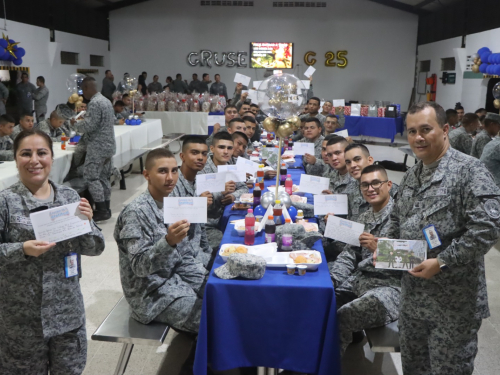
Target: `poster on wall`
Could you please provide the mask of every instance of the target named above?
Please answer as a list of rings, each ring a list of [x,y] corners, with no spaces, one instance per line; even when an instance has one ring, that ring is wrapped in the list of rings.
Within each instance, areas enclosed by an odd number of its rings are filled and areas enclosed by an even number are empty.
[[[250,46],[251,68],[277,69],[288,69],[293,68],[293,43],[271,42],[252,42]]]

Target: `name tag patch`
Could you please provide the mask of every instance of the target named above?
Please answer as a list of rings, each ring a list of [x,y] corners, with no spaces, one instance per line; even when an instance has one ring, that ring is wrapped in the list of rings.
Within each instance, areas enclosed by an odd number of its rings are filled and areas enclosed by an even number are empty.
[[[500,204],[497,200],[493,199],[488,199],[484,204],[484,208],[486,212],[491,218],[496,219],[500,218]]]
[[[10,223],[15,223],[19,224],[30,225],[32,224],[31,221],[30,217],[28,217],[21,215],[11,215],[10,218]]]

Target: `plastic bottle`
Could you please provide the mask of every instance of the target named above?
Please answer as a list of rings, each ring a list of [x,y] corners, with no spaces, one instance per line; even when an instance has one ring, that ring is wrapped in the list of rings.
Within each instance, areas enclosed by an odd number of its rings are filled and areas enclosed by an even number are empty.
[[[298,223],[299,223],[299,222],[304,220],[304,217],[303,210],[298,210],[296,217],[296,221],[294,222]]]
[[[266,145],[263,145],[262,150],[261,157],[262,163],[265,163],[267,159],[268,151]]]
[[[67,139],[65,133],[63,132],[61,136],[61,150],[66,150],[66,143]]]
[[[268,243],[275,242],[275,238],[276,226],[272,215],[269,215],[265,227],[265,243]]]
[[[293,150],[293,140],[291,136],[288,143],[288,150]]]
[[[253,209],[248,209],[247,214],[245,217],[245,229],[244,244],[249,246],[254,245],[255,239],[255,218],[253,214]]]
[[[264,188],[264,165],[262,164],[260,164],[257,173],[257,182],[258,182],[260,186],[260,187],[261,192]]]
[[[261,199],[261,195],[262,191],[260,188],[259,183],[256,183],[253,192],[253,209],[259,205],[260,205]]]
[[[288,173],[285,182],[285,191],[290,195],[292,195],[293,183],[290,173],[289,175]]]
[[[280,184],[281,186],[285,186],[285,182],[287,178],[287,168],[286,163],[283,162],[281,165],[280,172]]]
[[[275,207],[274,205],[273,212],[274,220],[276,225],[280,225],[283,224],[281,220],[282,212],[282,208],[280,199],[275,201]]]
[[[293,239],[291,225],[291,219],[287,218],[285,221],[285,225],[283,229],[281,251],[292,251],[292,241]]]
[[[288,150],[288,146],[289,140],[290,139],[286,138],[284,140],[284,149],[287,150]]]

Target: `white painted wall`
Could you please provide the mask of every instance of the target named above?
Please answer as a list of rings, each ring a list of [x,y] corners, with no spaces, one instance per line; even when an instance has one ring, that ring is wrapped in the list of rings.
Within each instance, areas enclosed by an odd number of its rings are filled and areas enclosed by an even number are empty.
[[[193,73],[214,75],[218,72],[228,87],[228,92],[232,93],[235,85],[233,81],[236,71],[257,80],[263,79],[264,70],[247,68],[207,67],[191,67],[186,60],[188,53],[205,49],[215,52],[249,51],[250,42],[281,41],[295,43],[293,74],[305,80],[303,73],[306,68],[303,58],[306,51],[315,51],[318,62],[313,66],[317,69],[314,75],[314,94],[325,99],[387,100],[401,103],[403,109],[407,108],[413,84],[418,18],[414,15],[364,0],[330,0],[326,8],[273,8],[271,1],[254,1],[254,7],[202,7],[199,0],[170,1],[154,0],[110,12],[111,67],[117,80],[125,71],[137,76],[143,71],[148,71],[148,83],[154,74],[158,74],[163,84],[168,74],[174,78],[176,73],[181,73],[189,82]],[[348,66],[344,69],[325,67],[325,52],[331,51],[348,50]]]
[[[66,103],[69,96],[66,86],[66,79],[72,73],[76,73],[76,69],[98,69],[99,73],[94,76],[98,82],[99,89],[104,76],[104,72],[110,64],[108,42],[104,40],[96,39],[63,32],[55,31],[55,42],[50,42],[49,29],[7,20],[7,31],[1,30],[17,42],[26,50],[22,66],[30,68],[30,81],[35,85],[36,77],[41,75],[45,77],[46,85],[50,91],[48,105],[48,111],[53,110],[57,104]],[[60,51],[74,52],[79,53],[79,65],[61,65]],[[90,67],[90,54],[104,56],[105,67]]]

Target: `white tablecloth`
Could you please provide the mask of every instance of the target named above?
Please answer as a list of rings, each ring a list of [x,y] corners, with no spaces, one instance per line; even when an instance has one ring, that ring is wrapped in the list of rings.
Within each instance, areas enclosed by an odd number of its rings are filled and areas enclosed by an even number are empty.
[[[130,126],[122,125],[114,127],[116,143],[116,151],[115,155],[119,155],[132,149],[139,149],[156,140],[161,139],[163,134],[160,120],[149,120],[137,126]],[[55,142],[53,146],[54,150],[54,160],[51,171],[50,177],[52,181],[61,184],[69,171],[75,146],[73,147],[68,145],[66,150],[61,150],[59,142]],[[0,164],[0,191],[12,185],[18,181],[18,177],[17,168],[14,161]]]
[[[160,119],[162,123],[163,133],[166,135],[172,133],[199,134],[204,135],[208,134],[208,124],[207,126],[208,113],[204,112],[164,112],[146,111],[144,115],[146,119]]]

